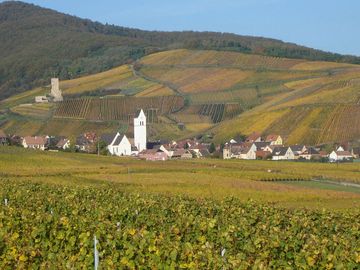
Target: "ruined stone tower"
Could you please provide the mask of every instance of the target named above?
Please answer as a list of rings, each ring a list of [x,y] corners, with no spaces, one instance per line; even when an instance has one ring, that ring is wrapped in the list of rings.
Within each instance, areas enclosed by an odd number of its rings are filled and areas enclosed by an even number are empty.
[[[50,95],[54,98],[53,99],[54,102],[58,102],[63,101],[62,91],[60,90],[59,85],[59,79],[57,78],[52,78],[51,81],[51,91]]]

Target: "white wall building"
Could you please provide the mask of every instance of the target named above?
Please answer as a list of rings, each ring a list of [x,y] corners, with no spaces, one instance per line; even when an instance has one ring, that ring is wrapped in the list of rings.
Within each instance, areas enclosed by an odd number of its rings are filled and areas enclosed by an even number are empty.
[[[147,136],[146,121],[146,117],[143,110],[141,109],[142,110],[138,111],[134,119],[134,146],[137,147],[139,152],[146,150],[147,142]]]
[[[126,135],[121,135],[119,132],[115,134],[104,134],[101,138],[101,140],[107,143],[107,148],[111,155],[122,156],[130,156],[132,153],[131,144]]]
[[[344,161],[351,160],[353,157],[351,153],[347,151],[332,151],[329,156],[329,161],[331,162]],[[343,149],[342,147],[340,150]]]

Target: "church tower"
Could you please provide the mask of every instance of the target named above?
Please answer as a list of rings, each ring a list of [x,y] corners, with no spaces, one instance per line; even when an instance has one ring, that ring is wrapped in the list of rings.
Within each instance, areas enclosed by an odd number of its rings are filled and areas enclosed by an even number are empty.
[[[134,144],[138,149],[139,153],[140,152],[146,149],[147,141],[146,121],[146,117],[142,109],[137,112],[135,117],[134,120]]]

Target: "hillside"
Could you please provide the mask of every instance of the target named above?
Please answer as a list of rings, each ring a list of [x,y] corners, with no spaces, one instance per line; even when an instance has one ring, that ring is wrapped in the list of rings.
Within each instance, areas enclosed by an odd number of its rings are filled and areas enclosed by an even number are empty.
[[[355,63],[360,63],[360,58],[352,56],[346,56],[324,52],[272,39],[234,35],[234,34],[206,32],[153,32],[102,24],[71,16],[33,5],[15,1],[0,3],[0,100],[47,83],[49,77],[57,76],[64,80],[105,71],[122,64],[129,63],[153,52],[179,48],[233,51],[280,57]]]
[[[72,80],[61,81],[60,85],[66,101],[58,104],[40,105],[32,105],[35,95],[44,94],[50,90],[48,85],[14,96],[0,102],[0,109],[7,113],[0,118],[0,127],[10,133],[16,133],[20,135],[39,134],[48,134],[69,136],[86,131],[95,131],[99,133],[117,130],[125,131],[129,129],[129,117],[134,114],[137,108],[144,108],[150,120],[149,133],[151,139],[178,139],[203,134],[213,134],[215,141],[219,143],[239,134],[247,135],[255,131],[281,134],[288,143],[298,143],[315,144],[359,140],[360,133],[360,65],[282,58],[209,50],[191,50],[180,49],[156,53],[144,57],[132,65],[125,65],[100,73]]]

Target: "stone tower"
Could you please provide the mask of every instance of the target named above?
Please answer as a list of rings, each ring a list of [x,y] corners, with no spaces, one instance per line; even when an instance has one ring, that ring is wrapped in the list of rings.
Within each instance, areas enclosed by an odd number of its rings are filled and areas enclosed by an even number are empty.
[[[135,117],[134,120],[134,144],[138,149],[139,153],[140,152],[146,149],[147,141],[146,119],[146,117],[142,109],[137,112]]]
[[[56,102],[63,101],[62,91],[60,90],[59,83],[59,79],[57,78],[52,78],[51,81],[51,91],[50,95],[53,97],[53,101]]]

